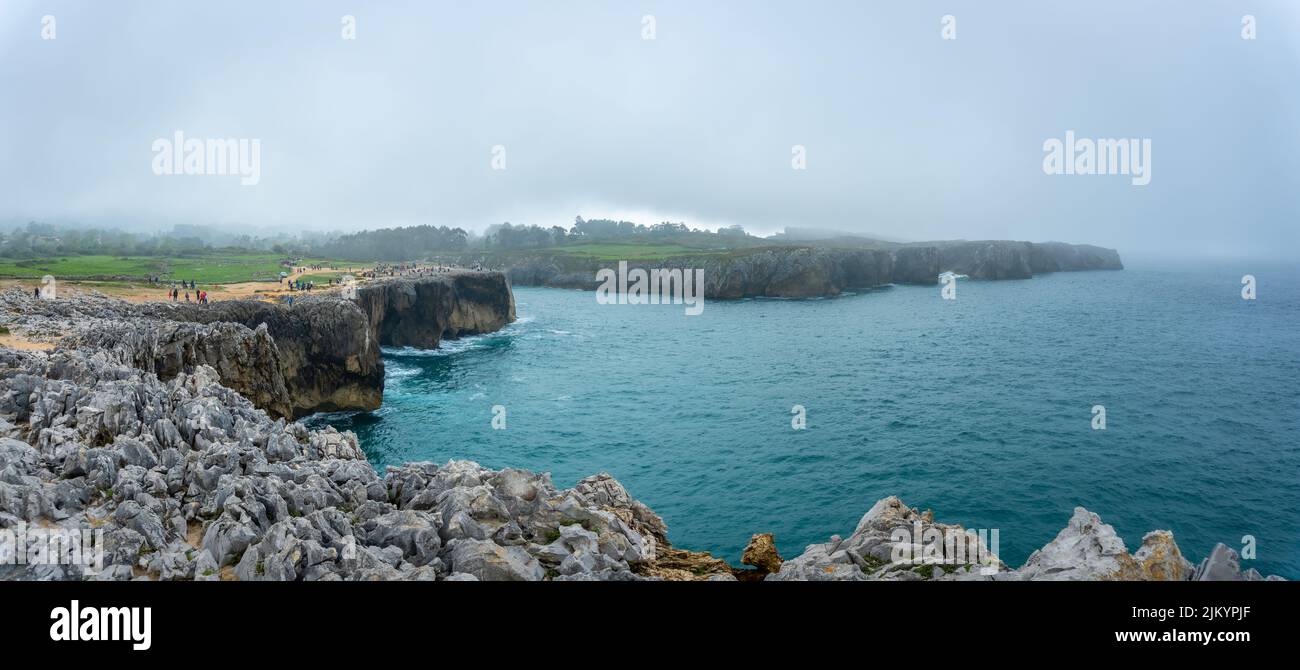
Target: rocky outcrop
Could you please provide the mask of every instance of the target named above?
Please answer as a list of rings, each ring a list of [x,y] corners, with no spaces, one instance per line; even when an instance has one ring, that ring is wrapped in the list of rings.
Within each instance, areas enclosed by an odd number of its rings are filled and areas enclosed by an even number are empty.
[[[202,364],[167,381],[120,362],[106,351],[60,350],[48,354],[0,350],[0,528],[17,532],[38,527],[47,532],[101,532],[102,565],[77,561],[0,565],[0,577],[13,579],[464,580],[644,579],[667,546],[663,521],[604,473],[583,480],[571,489],[556,489],[548,475],[513,469],[493,471],[467,461],[407,464],[376,475],[352,435],[273,419],[218,381],[215,371]]]
[[[1240,557],[1236,551],[1219,542],[1191,575],[1192,581],[1269,581],[1282,580],[1276,576],[1265,577],[1254,568],[1250,568],[1245,571],[1241,570]]]
[[[992,547],[987,546],[983,537],[968,539],[962,526],[936,523],[931,513],[909,508],[895,496],[879,500],[862,518],[847,540],[833,535],[827,543],[811,545],[799,556],[785,560],[779,571],[766,579],[774,581],[854,581],[875,580],[906,581],[940,577],[960,572],[964,574],[999,571],[1005,568]]]
[[[16,328],[61,332],[60,342],[67,346],[107,351],[120,361],[168,380],[204,364],[214,369],[223,382],[275,416],[296,417],[319,411],[378,408],[383,395],[383,366],[378,342],[373,340],[365,314],[353,303],[338,299],[306,301],[290,306],[250,300],[214,302],[208,305],[161,303],[136,304],[94,295],[77,295],[55,300],[37,300],[13,290],[0,296]]]
[[[1035,273],[1089,270],[1115,270],[1122,269],[1122,263],[1116,250],[1088,245],[1075,245],[1051,242],[1030,244],[1030,270]]]
[[[980,280],[1023,279],[1045,272],[1112,269],[1123,269],[1117,251],[1085,245],[999,241],[962,241],[883,246],[879,248],[765,247],[714,254],[704,254],[653,261],[628,261],[628,269],[676,268],[704,270],[706,299],[732,299],[758,297],[801,298],[833,296],[848,291],[873,288],[889,284],[935,284],[942,272],[952,272]],[[571,258],[560,255],[516,259],[507,271],[513,284],[594,290],[600,285],[594,274],[603,267],[615,268],[616,262]]]
[[[200,324],[173,322],[142,323],[122,320],[90,329],[73,338],[77,346],[96,348],[112,353],[117,360],[151,372],[163,379],[170,379],[199,365],[207,365],[213,368],[227,385],[276,416],[293,416],[293,402],[286,384],[280,350],[264,324],[252,329],[233,323]]]
[[[754,566],[757,573],[764,575],[779,572],[783,561],[778,552],[775,543],[775,538],[772,533],[754,534],[742,553],[741,564]]]
[[[249,300],[215,302],[205,305],[144,304],[139,307],[142,313],[166,324],[168,320],[207,326],[191,349],[200,349],[205,342],[214,355],[189,360],[187,365],[206,364],[217,370],[223,382],[279,416],[297,417],[316,412],[355,409],[376,409],[381,405],[384,379],[380,343],[374,339],[365,314],[351,301],[333,299],[298,301],[292,306]],[[274,343],[274,356],[231,356],[211,341],[234,326],[242,327],[240,333],[262,333]],[[250,388],[259,388],[263,378],[277,370],[285,388],[287,412],[278,407],[257,402],[262,396],[248,393]],[[159,374],[164,380],[188,366],[172,365]]]
[[[293,305],[249,300],[217,301],[207,305],[187,303],[131,303],[98,295],[74,295],[55,300],[38,300],[19,290],[0,294],[0,311],[8,325],[59,340],[66,345],[108,351],[119,361],[153,373],[166,380],[205,364],[216,371],[223,383],[274,415],[293,418],[324,411],[377,409],[382,401],[384,376],[381,345],[436,348],[443,339],[495,331],[515,319],[514,300],[507,280],[501,273],[461,272],[363,282],[354,300],[337,293],[300,294]]]
[[[1078,506],[1068,524],[1052,542],[1032,554],[1016,574],[1020,579],[1037,580],[1058,580],[1183,581],[1190,579],[1193,566],[1183,557],[1170,531],[1153,531],[1144,536],[1142,545],[1134,555],[1129,554],[1124,542],[1109,524],[1103,524],[1099,516]]]
[[[1130,555],[1121,537],[1097,515],[1079,506],[1065,527],[1049,544],[1034,552],[1020,569],[1009,568],[996,556],[996,536],[934,521],[932,512],[910,508],[894,496],[877,501],[846,540],[834,535],[828,543],[809,545],[803,554],[788,560],[767,580],[934,581],[1184,581],[1196,579],[1234,580],[1263,579],[1256,571],[1241,572],[1235,552],[1220,544],[1196,571],[1183,555],[1170,531],[1157,530],[1147,534],[1138,550]]]
[[[442,339],[494,332],[516,319],[514,298],[508,280],[501,272],[461,272],[410,278],[396,278],[367,283],[357,288],[356,302],[369,320],[372,338],[384,346],[405,346],[430,349],[438,347]]]

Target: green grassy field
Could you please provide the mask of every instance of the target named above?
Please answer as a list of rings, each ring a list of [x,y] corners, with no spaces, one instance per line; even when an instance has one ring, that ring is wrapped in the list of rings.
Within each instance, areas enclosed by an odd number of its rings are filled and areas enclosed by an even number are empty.
[[[274,254],[214,254],[189,257],[121,257],[92,255],[20,260],[0,260],[0,278],[37,278],[48,274],[63,280],[114,277],[120,276],[142,279],[155,275],[162,276],[164,280],[182,279],[211,284],[235,283],[259,280],[276,280],[283,269],[278,262],[284,257]],[[307,259],[300,261],[300,265],[335,263],[324,259]]]
[[[327,284],[329,280],[341,278],[346,272],[327,272],[317,272],[304,275],[298,279],[304,282],[314,282],[319,285]]]
[[[652,260],[679,256],[725,254],[729,250],[712,250],[696,248],[675,244],[643,244],[594,243],[559,246],[540,250],[544,252],[568,254],[588,257],[600,260]]]
[[[70,256],[57,258],[33,259],[17,261],[6,259],[0,261],[0,276],[23,278],[40,277],[48,274],[59,278],[77,276],[81,277],[122,275],[131,276],[145,276],[157,272],[157,259],[137,258],[121,258],[106,256]]]

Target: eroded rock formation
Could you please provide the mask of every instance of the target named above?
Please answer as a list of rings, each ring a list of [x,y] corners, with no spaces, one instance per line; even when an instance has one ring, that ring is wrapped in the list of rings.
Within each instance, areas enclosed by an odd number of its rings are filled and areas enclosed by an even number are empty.
[[[1064,529],[1049,543],[1032,554],[1018,570],[1005,565],[987,541],[989,536],[968,531],[959,525],[935,522],[932,512],[911,508],[893,496],[878,501],[863,517],[849,538],[834,536],[826,543],[809,545],[801,555],[787,560],[767,580],[938,581],[990,580],[995,581],[1131,581],[1264,580],[1256,570],[1241,571],[1233,552],[1220,543],[1199,569],[1194,569],[1183,555],[1170,531],[1158,530],[1146,534],[1139,549],[1130,555],[1122,538],[1096,514],[1077,506]]]
[[[223,382],[275,416],[300,417],[314,412],[378,408],[382,400],[384,373],[380,346],[415,346],[435,349],[443,339],[496,331],[515,319],[514,298],[504,274],[464,271],[423,277],[381,279],[361,285],[354,300],[340,298],[338,293],[300,294],[292,306],[252,300],[217,301],[207,305],[184,303],[132,303],[99,295],[76,295],[57,300],[40,300],[16,289],[0,295],[0,309],[11,326],[74,346],[108,351],[122,362],[153,373],[165,381],[203,364],[215,369]]]
[[[165,324],[170,320],[207,327],[193,330],[197,337],[190,349],[217,348],[216,355],[198,358],[188,364],[205,363],[217,370],[223,382],[279,416],[299,417],[313,412],[379,408],[382,400],[383,368],[379,341],[375,340],[365,314],[353,302],[339,299],[301,300],[291,307],[252,300],[214,302],[208,305],[144,304],[138,309]],[[253,351],[241,356],[229,356],[212,342],[234,326],[242,333],[263,331],[274,344],[274,356],[259,356]],[[278,370],[285,389],[287,412],[257,402],[263,396],[248,391],[263,388],[263,378]],[[163,371],[174,374],[188,367],[174,364]],[[160,374],[166,380],[172,374]]]
[[[453,274],[414,278],[396,278],[365,284],[357,289],[357,303],[368,318],[373,338],[386,346],[405,346],[430,349],[437,347],[443,338],[453,338],[496,331],[516,319],[513,291],[502,273],[461,271]]]
[[[47,579],[431,580],[640,579],[636,570],[653,567],[660,548],[668,549],[663,521],[607,475],[590,476],[571,489],[556,489],[548,475],[510,469],[495,472],[466,461],[406,464],[376,475],[351,433],[313,429],[271,418],[219,381],[214,370],[202,364],[165,382],[102,351],[17,352],[0,348],[0,529],[102,530],[102,566],[74,561],[0,565],[0,578]]]

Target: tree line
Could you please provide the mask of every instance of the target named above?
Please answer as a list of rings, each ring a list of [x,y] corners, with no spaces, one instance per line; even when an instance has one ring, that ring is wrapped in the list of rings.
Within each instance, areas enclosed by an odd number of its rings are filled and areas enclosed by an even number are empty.
[[[346,259],[361,261],[401,261],[469,251],[540,249],[580,243],[632,241],[730,243],[750,236],[738,225],[714,232],[690,228],[685,223],[663,222],[649,226],[627,221],[608,219],[585,219],[578,215],[571,226],[514,225],[508,222],[489,226],[481,236],[459,227],[424,225],[376,229],[350,233],[303,231],[291,235],[255,236],[226,231],[218,226],[176,226],[168,232],[136,233],[110,228],[70,228],[35,222],[0,234],[0,257],[14,259],[40,258],[65,255],[164,256],[200,255],[214,251],[281,254],[286,256]]]

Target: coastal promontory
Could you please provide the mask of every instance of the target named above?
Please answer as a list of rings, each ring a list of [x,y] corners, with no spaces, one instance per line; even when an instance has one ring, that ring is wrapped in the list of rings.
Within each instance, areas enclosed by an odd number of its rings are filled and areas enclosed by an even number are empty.
[[[301,294],[293,303],[252,300],[215,301],[208,304],[161,302],[135,303],[95,294],[82,294],[58,300],[43,300],[16,290],[0,295],[12,329],[56,344],[108,352],[118,361],[168,380],[206,364],[218,373],[223,384],[234,389],[273,416],[295,418],[322,411],[378,409],[382,399],[384,374],[381,346],[437,347],[441,340],[496,331],[515,319],[514,299],[507,279],[500,273],[461,270],[447,273],[379,278],[359,284],[354,298],[343,298],[340,290]]]

